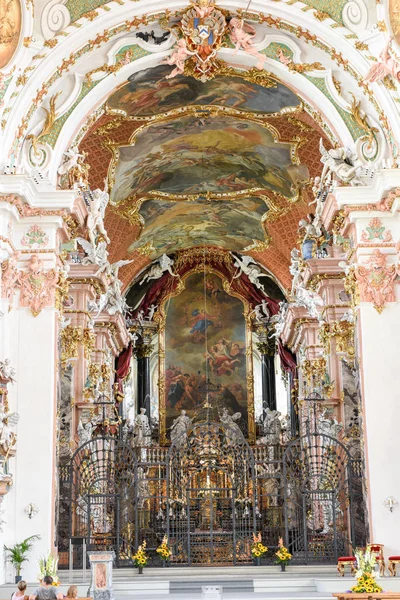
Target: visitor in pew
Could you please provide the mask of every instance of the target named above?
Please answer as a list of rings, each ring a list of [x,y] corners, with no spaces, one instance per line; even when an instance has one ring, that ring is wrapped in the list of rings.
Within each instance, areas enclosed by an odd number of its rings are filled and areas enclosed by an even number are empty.
[[[52,584],[54,579],[50,576],[45,576],[42,584],[29,598],[29,600],[63,600],[64,597],[62,593],[60,592],[57,593],[56,588]]]
[[[78,598],[78,589],[76,585],[71,585],[68,589],[67,593],[65,597],[67,599],[69,599],[74,600]]]
[[[10,600],[27,600],[28,596],[26,596],[26,592],[27,584],[24,580],[22,580],[18,582],[17,587],[17,591],[12,595],[12,599]]]

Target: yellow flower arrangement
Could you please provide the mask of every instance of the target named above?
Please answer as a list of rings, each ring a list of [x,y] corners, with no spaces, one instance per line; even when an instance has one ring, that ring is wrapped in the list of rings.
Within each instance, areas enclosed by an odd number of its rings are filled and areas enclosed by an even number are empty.
[[[162,560],[166,561],[170,560],[170,559],[172,555],[172,551],[168,545],[168,537],[165,535],[160,545],[156,550]]]
[[[262,544],[261,536],[261,532],[257,535],[253,533],[253,542],[251,548],[251,553],[254,558],[260,558],[268,551],[268,547]]]
[[[134,563],[136,567],[143,567],[147,566],[148,558],[146,554],[146,541],[143,541],[142,544],[138,548],[137,552],[132,556],[132,560]]]
[[[292,558],[292,555],[291,555],[286,547],[284,547],[282,538],[279,538],[278,547],[278,549],[275,555],[277,559],[274,564],[279,564],[284,565],[288,564]]]
[[[354,586],[350,589],[354,593],[377,593],[382,591],[382,589],[376,582],[374,577],[369,573],[365,573],[360,577],[358,578],[356,586]]]

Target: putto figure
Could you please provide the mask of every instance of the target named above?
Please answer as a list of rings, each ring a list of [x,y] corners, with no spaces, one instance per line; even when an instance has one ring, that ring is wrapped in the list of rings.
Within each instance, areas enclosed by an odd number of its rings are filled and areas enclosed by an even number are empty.
[[[170,65],[175,65],[175,69],[168,75],[167,74],[166,79],[169,79],[184,73],[185,62],[189,57],[194,55],[195,53],[190,51],[187,46],[185,39],[181,38],[177,42],[173,49],[172,54],[163,61]]]
[[[59,167],[58,172],[61,175],[67,175],[68,184],[71,189],[75,189],[76,187],[85,188],[88,186],[88,179],[89,165],[85,164],[84,161],[87,156],[87,152],[79,153],[79,152],[77,147],[73,147],[63,153],[66,158],[63,164]]]
[[[253,41],[256,34],[256,30],[242,19],[232,18],[229,24],[230,32],[230,38],[235,47],[234,54],[238,54],[237,53],[241,47],[246,52],[258,58],[257,68],[261,70],[263,69],[266,58],[266,56],[258,52],[253,46]]]

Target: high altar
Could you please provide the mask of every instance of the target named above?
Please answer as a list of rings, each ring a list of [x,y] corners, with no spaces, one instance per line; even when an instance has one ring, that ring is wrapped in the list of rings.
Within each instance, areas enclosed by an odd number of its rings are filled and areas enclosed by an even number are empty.
[[[156,549],[167,535],[174,565],[249,565],[254,534],[270,549],[261,561],[270,566],[281,537],[297,565],[332,564],[370,542],[382,543],[387,557],[399,554],[398,400],[399,272],[399,35],[393,3],[339,2],[318,10],[312,2],[254,2],[246,9],[210,0],[179,1],[172,9],[163,2],[58,2],[9,0],[0,19],[0,529],[6,546],[39,534],[25,569],[26,579],[36,579],[36,559],[50,549],[59,559],[59,569],[82,568],[85,550],[115,556],[116,567],[132,566],[132,556],[145,539],[151,567],[161,564]],[[0,548],[0,583],[14,575]]]

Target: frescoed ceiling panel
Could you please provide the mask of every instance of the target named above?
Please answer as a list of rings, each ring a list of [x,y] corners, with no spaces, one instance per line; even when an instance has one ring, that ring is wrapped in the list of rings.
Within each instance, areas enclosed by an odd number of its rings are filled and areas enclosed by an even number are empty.
[[[193,78],[180,75],[173,79],[166,79],[172,68],[167,65],[162,65],[152,69],[148,69],[135,73],[128,78],[128,83],[112,94],[107,103],[108,111],[113,112],[122,112],[129,116],[150,116],[175,109],[183,106],[198,105],[216,105],[253,113],[277,113],[283,109],[292,110],[299,106],[301,101],[289,88],[271,78],[266,77],[264,86],[246,81],[241,77],[234,77],[222,76],[203,83]]]
[[[112,175],[112,191],[111,200],[115,205],[134,195],[138,197],[154,190],[170,194],[191,194],[212,192],[227,193],[253,188],[268,189],[289,198],[296,196],[296,182],[304,177],[304,169],[294,164],[296,148],[294,144],[277,142],[268,128],[260,124],[230,116],[222,117],[208,117],[186,116],[164,123],[155,125],[140,132],[133,144],[116,149],[117,164]]]
[[[146,245],[154,246],[156,253],[151,258],[155,258],[164,253],[170,253],[196,246],[217,246],[227,250],[243,252],[246,248],[250,249],[264,243],[266,239],[265,231],[262,223],[267,214],[268,208],[263,200],[259,198],[244,198],[233,202],[224,200],[210,201],[205,198],[200,198],[194,201],[167,201],[160,199],[149,200],[143,204],[140,210],[140,215],[146,225],[143,234],[129,247],[128,252],[132,252]]]

